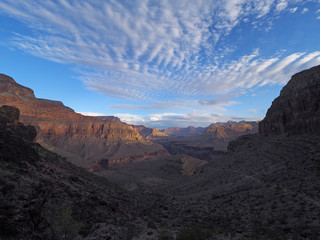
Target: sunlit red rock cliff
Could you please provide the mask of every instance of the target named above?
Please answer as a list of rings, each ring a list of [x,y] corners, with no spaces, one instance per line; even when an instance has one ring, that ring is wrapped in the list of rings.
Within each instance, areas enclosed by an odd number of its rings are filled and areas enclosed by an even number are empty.
[[[76,164],[89,169],[93,167],[99,168],[102,160],[106,168],[105,162],[116,163],[142,160],[149,157],[164,155],[168,153],[159,145],[145,140],[133,127],[119,121],[115,121],[111,119],[90,117],[75,113],[71,108],[64,106],[62,102],[36,98],[34,94],[33,90],[16,83],[14,79],[4,74],[0,74],[0,105],[7,105],[14,106],[20,109],[20,121],[27,125],[32,125],[36,127],[38,133],[37,140],[43,146],[65,157]]]

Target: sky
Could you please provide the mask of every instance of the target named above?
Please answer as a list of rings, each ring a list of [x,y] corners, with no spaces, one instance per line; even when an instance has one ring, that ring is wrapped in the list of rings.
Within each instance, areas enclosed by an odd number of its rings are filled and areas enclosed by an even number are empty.
[[[84,115],[113,115],[130,124],[141,124],[151,127],[165,128],[173,126],[186,127],[190,125],[204,127],[214,122],[249,120],[250,121],[263,119],[274,98],[278,96],[282,88],[295,73],[320,64],[320,0],[134,0],[94,0],[90,1],[70,0],[48,0],[44,1],[32,0],[0,0],[0,72],[13,77],[17,82],[34,90],[36,97],[62,101],[65,105]]]

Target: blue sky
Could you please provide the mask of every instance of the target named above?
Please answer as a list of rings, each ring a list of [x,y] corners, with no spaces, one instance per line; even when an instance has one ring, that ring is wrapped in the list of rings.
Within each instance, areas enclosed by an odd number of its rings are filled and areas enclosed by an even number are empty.
[[[188,126],[207,126],[212,122],[232,120],[258,120],[263,118],[272,101],[295,72],[320,64],[320,0],[178,0],[172,1],[168,0],[104,1],[48,0],[44,1],[30,0],[0,0],[0,71],[15,78],[17,82],[33,89],[37,97],[58,100],[80,113],[89,114],[114,115],[129,123],[146,125],[151,127]]]

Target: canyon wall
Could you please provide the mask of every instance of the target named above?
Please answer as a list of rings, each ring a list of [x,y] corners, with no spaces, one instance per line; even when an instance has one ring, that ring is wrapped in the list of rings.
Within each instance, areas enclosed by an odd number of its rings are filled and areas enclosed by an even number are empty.
[[[205,134],[208,134],[212,136],[217,139],[233,139],[239,136],[246,134],[253,133],[257,133],[258,131],[258,123],[257,121],[249,122],[241,121],[243,122],[237,122],[229,121],[225,123],[216,123],[212,124],[205,130]]]
[[[162,132],[156,128],[149,128],[143,125],[131,125],[140,135],[147,139],[151,139],[155,137],[164,137],[169,136],[166,133]]]
[[[20,121],[27,125],[32,125],[36,127],[38,135],[36,141],[46,148],[59,154],[76,164],[86,168],[90,168],[98,161],[104,159],[123,158],[129,161],[137,159],[137,155],[142,156],[141,159],[145,159],[144,155],[148,156],[159,154],[167,154],[161,146],[146,140],[131,126],[116,120],[116,118],[112,119],[100,118],[85,116],[74,112],[71,108],[64,106],[62,102],[36,98],[32,90],[17,83],[10,77],[0,73],[0,105],[7,105],[14,106],[20,109]],[[134,147],[139,144],[139,147]]]

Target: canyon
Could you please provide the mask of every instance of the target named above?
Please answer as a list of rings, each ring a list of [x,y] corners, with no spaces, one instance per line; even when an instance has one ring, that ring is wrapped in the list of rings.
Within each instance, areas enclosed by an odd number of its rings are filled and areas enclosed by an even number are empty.
[[[272,104],[263,120],[259,122],[217,123],[192,136],[152,136],[152,141],[171,137],[181,141],[183,148],[189,144],[189,149],[169,155],[164,147],[144,138],[138,133],[147,127],[138,126],[141,130],[112,119],[103,120],[77,114],[60,103],[35,98],[31,90],[20,86],[7,76],[1,76],[1,102],[13,99],[18,108],[3,105],[0,109],[0,226],[0,238],[5,240],[18,239],[25,235],[32,239],[46,239],[59,236],[59,229],[66,229],[60,218],[68,219],[67,232],[71,239],[97,240],[104,239],[198,239],[202,240],[209,239],[318,239],[320,224],[320,121],[320,65],[293,76]],[[138,158],[129,159],[126,155],[110,158],[95,158],[87,169],[96,173],[91,173],[68,162],[63,158],[38,144],[46,141],[59,145],[59,134],[63,135],[62,143],[76,139],[75,144],[94,144],[98,139],[109,146],[117,145],[115,153],[125,151]],[[55,107],[61,111],[56,113],[64,122],[54,121],[40,106]],[[156,146],[157,150],[142,154],[139,145]],[[213,139],[222,140],[220,155]],[[34,118],[33,106],[37,106],[37,114],[42,117]],[[198,154],[201,147],[207,154]],[[67,121],[69,128],[63,127]],[[158,132],[149,129],[148,133]]]
[[[167,136],[150,136],[150,139],[154,142],[161,144],[171,155],[180,154],[184,154],[203,160],[213,159],[217,156],[226,155],[228,143],[241,135],[257,133],[258,131],[258,121],[254,122],[241,121],[237,122],[229,121],[225,123],[214,123],[205,128],[200,127],[196,128],[191,126],[187,128],[182,128],[172,127],[161,131],[168,134]]]
[[[64,106],[62,102],[45,99],[36,98],[33,90],[16,83],[14,79],[4,74],[0,74],[0,105],[7,105],[14,106],[20,109],[21,114],[20,121],[25,124],[35,126],[38,133],[36,141],[46,148],[61,155],[73,163],[94,172],[98,171],[102,171],[112,165],[145,160],[154,157],[168,156],[170,154],[185,154],[205,160],[210,155],[219,155],[227,151],[227,146],[228,142],[243,134],[253,133],[258,130],[253,123],[239,122],[218,123],[212,124],[206,128],[199,127],[197,128],[190,126],[186,128],[173,127],[159,130],[155,128],[151,128],[141,125],[129,125],[123,122],[119,118],[112,116],[98,116],[94,117],[86,116],[74,112],[71,108]]]
[[[229,142],[226,153],[220,155],[212,154],[213,148],[206,150],[213,155],[202,156],[208,161],[196,167],[192,174],[186,176],[181,174],[183,155],[176,155],[119,167],[111,168],[109,172],[104,172],[103,176],[144,199],[143,205],[147,207],[150,217],[156,225],[157,233],[161,232],[161,226],[165,221],[168,232],[172,233],[173,229],[181,229],[176,239],[187,239],[188,235],[192,239],[317,239],[319,235],[320,193],[319,189],[320,179],[320,124],[315,124],[319,116],[319,110],[320,94],[315,94],[320,85],[320,65],[293,76],[279,96],[272,104],[263,120],[259,123],[255,122],[250,126],[240,127],[245,133],[245,128],[254,129],[255,133],[241,136]],[[297,116],[283,121],[283,112],[288,116]],[[213,126],[215,134],[220,133],[219,127]],[[295,86],[286,93],[287,86]],[[313,86],[305,92],[305,86]],[[303,116],[303,124],[299,116]],[[193,152],[199,152],[197,148]]]

